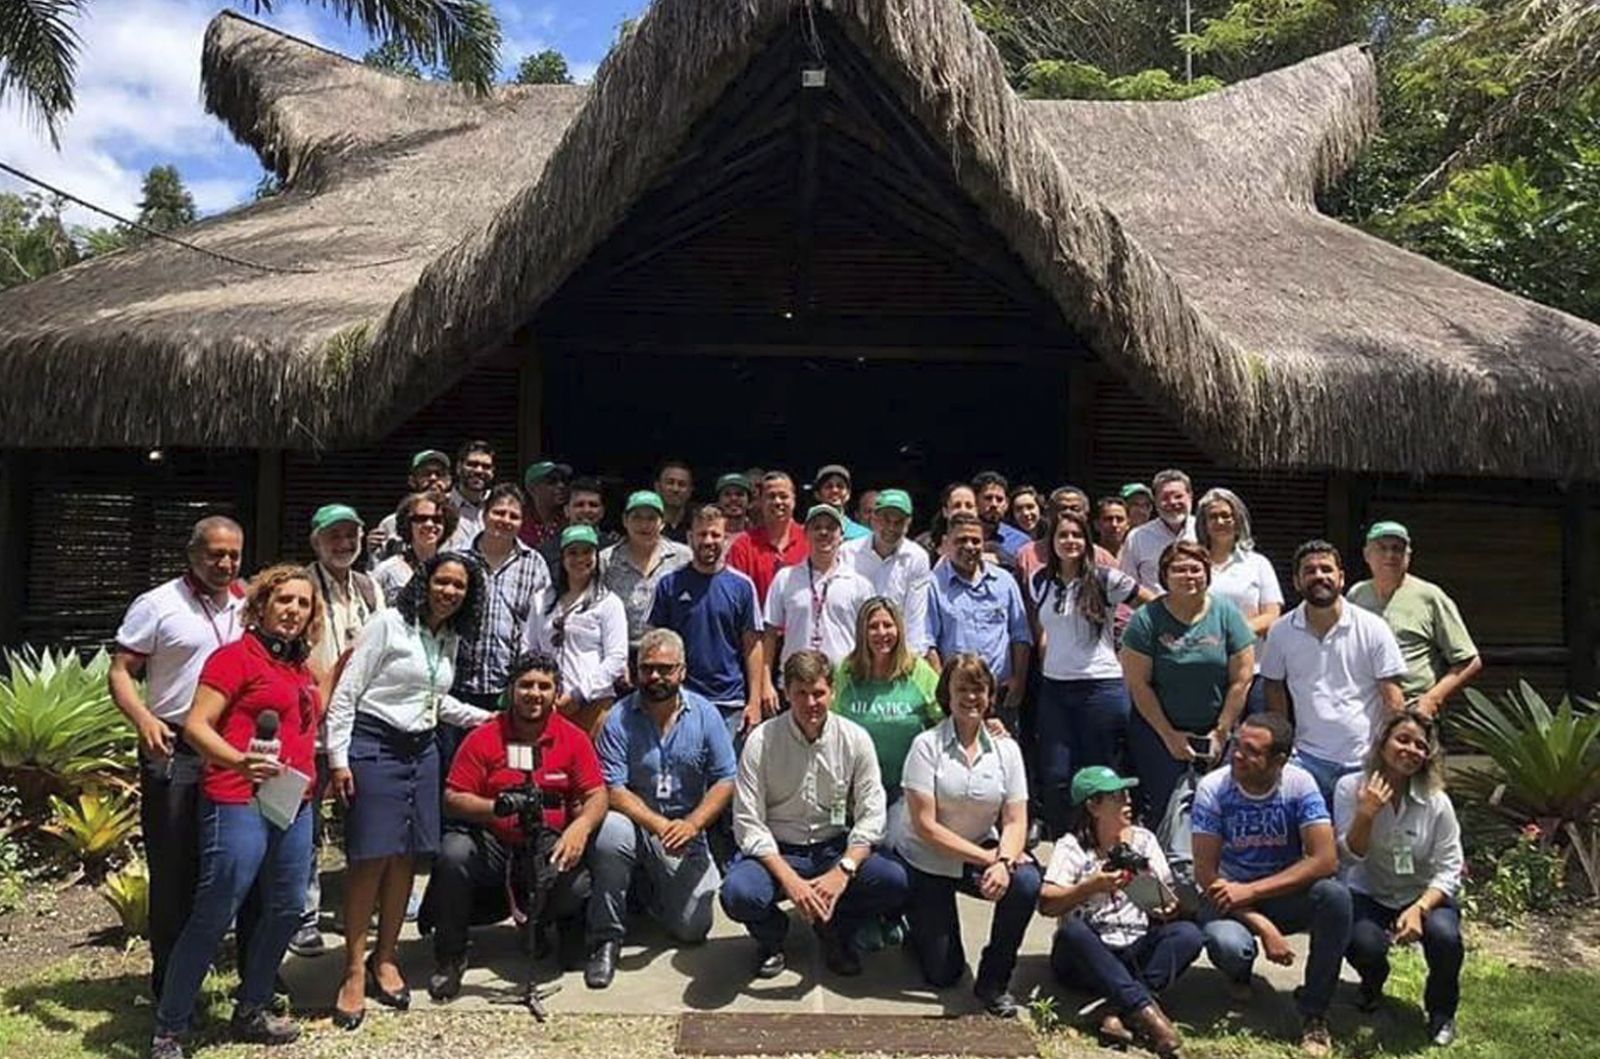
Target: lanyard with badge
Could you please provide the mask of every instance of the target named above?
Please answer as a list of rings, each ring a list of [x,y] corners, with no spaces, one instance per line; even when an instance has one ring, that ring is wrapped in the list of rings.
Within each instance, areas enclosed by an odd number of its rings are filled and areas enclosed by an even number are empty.
[[[416,627],[428,674],[428,685],[425,711],[430,729],[437,726],[441,690],[438,683],[438,674],[442,659],[442,647],[432,632],[419,622]]]
[[[206,618],[219,648],[237,638],[237,626],[238,614],[236,609],[228,606],[214,610],[211,603],[201,592],[192,580],[186,579],[186,584]],[[228,617],[228,638],[225,639],[217,624],[216,617],[225,612]]]
[[[822,625],[828,594],[833,578],[831,574],[824,577],[819,592],[814,566],[808,561],[806,565],[811,604],[811,620],[809,632],[809,645],[812,650],[820,650],[823,642],[823,630]]]
[[[355,583],[353,571],[348,574],[350,579],[347,596],[354,609],[354,624],[340,629],[339,610],[335,605],[334,593],[320,561],[314,567],[323,599],[325,600],[329,623],[332,627],[333,639],[339,652],[350,647],[368,617],[365,601]]]

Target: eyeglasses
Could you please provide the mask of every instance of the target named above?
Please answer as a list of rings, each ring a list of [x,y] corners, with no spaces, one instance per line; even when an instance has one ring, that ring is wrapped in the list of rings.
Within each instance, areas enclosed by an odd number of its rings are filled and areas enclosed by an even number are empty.
[[[681,663],[638,663],[637,667],[641,676],[659,675],[664,676],[670,675],[680,667]]]
[[[443,525],[446,521],[444,516],[436,514],[434,515],[412,515],[409,520],[413,525],[422,524],[430,524]]]

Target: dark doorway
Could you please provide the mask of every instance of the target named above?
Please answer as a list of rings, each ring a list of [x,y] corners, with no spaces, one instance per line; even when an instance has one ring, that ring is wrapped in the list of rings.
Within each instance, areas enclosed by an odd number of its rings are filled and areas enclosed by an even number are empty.
[[[703,485],[718,473],[755,466],[788,470],[803,486],[819,466],[838,461],[851,467],[858,488],[899,484],[917,492],[921,511],[945,482],[993,466],[1017,480],[1044,485],[1060,477],[1067,449],[1066,372],[1059,362],[973,361],[808,357],[652,356],[587,353],[545,357],[544,428],[552,447],[581,468],[601,472],[627,486],[648,484],[656,462],[670,454],[690,461]]]

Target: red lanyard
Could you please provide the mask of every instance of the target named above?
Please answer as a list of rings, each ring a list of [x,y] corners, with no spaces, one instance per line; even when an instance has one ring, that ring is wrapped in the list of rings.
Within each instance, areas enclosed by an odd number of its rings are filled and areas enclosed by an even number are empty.
[[[225,640],[215,620],[215,615],[223,611],[214,611],[210,602],[196,586],[192,578],[185,578],[186,583],[205,616],[212,631],[218,647],[226,646],[229,641]],[[225,607],[228,613],[230,634],[234,632],[237,624],[237,616],[235,612]]]
[[[825,576],[819,593],[817,586],[814,567],[808,558],[807,565],[809,587],[812,607],[810,633],[810,647],[815,650],[822,646],[822,625],[828,592],[833,579],[831,575]]]

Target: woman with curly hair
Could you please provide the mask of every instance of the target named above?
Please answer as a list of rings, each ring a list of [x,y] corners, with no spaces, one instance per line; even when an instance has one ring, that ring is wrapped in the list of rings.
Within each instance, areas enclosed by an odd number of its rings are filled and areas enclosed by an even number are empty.
[[[241,984],[231,1026],[234,1037],[273,1045],[293,1041],[300,1031],[291,1021],[268,1013],[278,967],[300,920],[312,850],[312,810],[307,807],[311,784],[305,785],[298,811],[287,820],[271,817],[254,803],[259,785],[291,769],[307,780],[315,774],[314,749],[322,709],[316,680],[306,662],[323,629],[323,604],[304,567],[278,564],[257,575],[248,588],[244,610],[245,636],[213,652],[204,664],[183,737],[206,760],[199,817],[200,874],[189,917],[171,955],[160,995],[151,1054],[162,1059],[183,1059],[181,1036],[187,1032],[201,985],[225,933],[258,882],[261,896],[254,923],[239,926],[252,940],[241,962]],[[278,751],[270,755],[250,749],[256,731],[270,727],[275,714]]]
[[[364,1018],[363,994],[399,1011],[409,1007],[409,991],[397,965],[396,948],[414,878],[414,858],[435,853],[440,843],[440,762],[435,729],[442,722],[470,729],[492,715],[450,696],[459,644],[477,633],[485,583],[479,562],[470,557],[446,551],[425,562],[391,608],[381,612],[364,628],[335,690],[328,712],[327,745],[333,788],[347,807],[345,833],[348,867],[344,906],[346,973],[333,1009],[335,1024],[353,1030]],[[379,910],[379,935],[372,957],[364,959],[367,929],[375,905]]]

